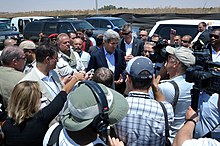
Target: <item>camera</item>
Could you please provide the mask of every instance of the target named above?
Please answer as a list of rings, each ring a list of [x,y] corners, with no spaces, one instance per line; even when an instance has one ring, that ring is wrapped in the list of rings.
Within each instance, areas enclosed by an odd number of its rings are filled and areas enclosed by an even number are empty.
[[[200,91],[204,91],[211,94],[216,93],[220,93],[220,72],[216,71],[216,68],[220,68],[220,62],[212,62],[210,49],[208,49],[203,45],[202,45],[201,41],[196,41],[201,43],[197,44],[194,44],[194,55],[196,59],[196,61],[195,66],[191,67],[189,67],[186,71],[186,81],[189,82],[193,82],[195,83],[195,87],[199,89]]]
[[[154,51],[154,53],[150,54],[150,57],[149,57],[152,61],[154,63],[162,63],[166,61],[167,57],[166,46],[168,46],[168,41],[165,39],[159,39],[158,42],[157,41],[153,47]]]
[[[211,59],[211,55],[209,49],[205,48],[201,48],[199,49],[194,49],[194,55],[196,59],[196,62],[194,66],[187,68],[186,73],[186,81],[192,83],[194,83],[193,87],[191,90],[191,95],[192,99],[191,104],[192,108],[196,111],[198,107],[198,100],[200,92],[205,92],[211,96],[214,93],[220,93],[220,72],[216,71],[216,68],[220,68],[220,62],[212,62]]]

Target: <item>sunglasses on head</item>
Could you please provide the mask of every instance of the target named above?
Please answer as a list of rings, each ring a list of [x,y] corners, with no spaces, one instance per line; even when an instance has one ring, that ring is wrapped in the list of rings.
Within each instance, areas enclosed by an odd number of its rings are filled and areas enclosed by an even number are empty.
[[[132,32],[130,31],[126,33],[124,32],[121,33],[124,35],[128,35]]]
[[[211,34],[209,36],[210,38],[214,37],[215,39],[219,39],[220,36],[219,35]]]

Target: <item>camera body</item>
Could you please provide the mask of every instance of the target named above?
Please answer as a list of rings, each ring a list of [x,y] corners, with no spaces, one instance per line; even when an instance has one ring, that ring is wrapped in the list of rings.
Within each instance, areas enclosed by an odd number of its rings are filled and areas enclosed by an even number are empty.
[[[154,63],[162,63],[166,61],[167,57],[166,46],[168,46],[168,41],[165,39],[159,39],[158,42],[157,41],[153,47],[154,51],[154,53],[150,54],[150,57],[149,57],[152,61]]]
[[[201,91],[204,91],[210,95],[214,93],[220,93],[220,72],[216,71],[216,68],[220,68],[220,62],[212,62],[211,59],[211,55],[209,49],[203,47],[203,48],[198,49],[194,49],[194,56],[196,57],[196,61],[195,66],[194,66],[187,68],[186,73],[186,81],[189,82],[194,83],[195,88],[196,88]]]

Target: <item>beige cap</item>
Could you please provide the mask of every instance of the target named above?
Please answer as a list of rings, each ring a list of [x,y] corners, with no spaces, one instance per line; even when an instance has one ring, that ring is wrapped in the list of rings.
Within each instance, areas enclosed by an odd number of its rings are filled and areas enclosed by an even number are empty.
[[[188,67],[195,64],[195,55],[194,57],[193,52],[193,51],[189,49],[191,48],[181,47],[175,48],[170,46],[167,46],[166,49],[167,52],[173,55],[181,62],[186,66]]]
[[[25,40],[27,41],[22,41],[19,46],[20,48],[25,49],[36,49],[36,45],[31,41],[29,40]]]

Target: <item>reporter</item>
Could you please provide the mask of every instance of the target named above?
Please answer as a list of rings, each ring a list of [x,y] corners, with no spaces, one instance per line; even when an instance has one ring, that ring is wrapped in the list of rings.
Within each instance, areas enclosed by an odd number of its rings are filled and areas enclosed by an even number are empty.
[[[22,146],[26,145],[37,146],[41,146],[43,142],[44,135],[45,135],[51,121],[56,117],[63,107],[66,101],[67,95],[71,90],[75,84],[75,83],[84,78],[84,73],[75,73],[70,81],[64,86],[60,92],[50,104],[44,108],[40,110],[40,103],[41,95],[39,83],[35,81],[25,81],[21,82],[15,86],[12,92],[8,107],[8,118],[2,126],[2,130],[5,136],[5,142],[7,146]]]

